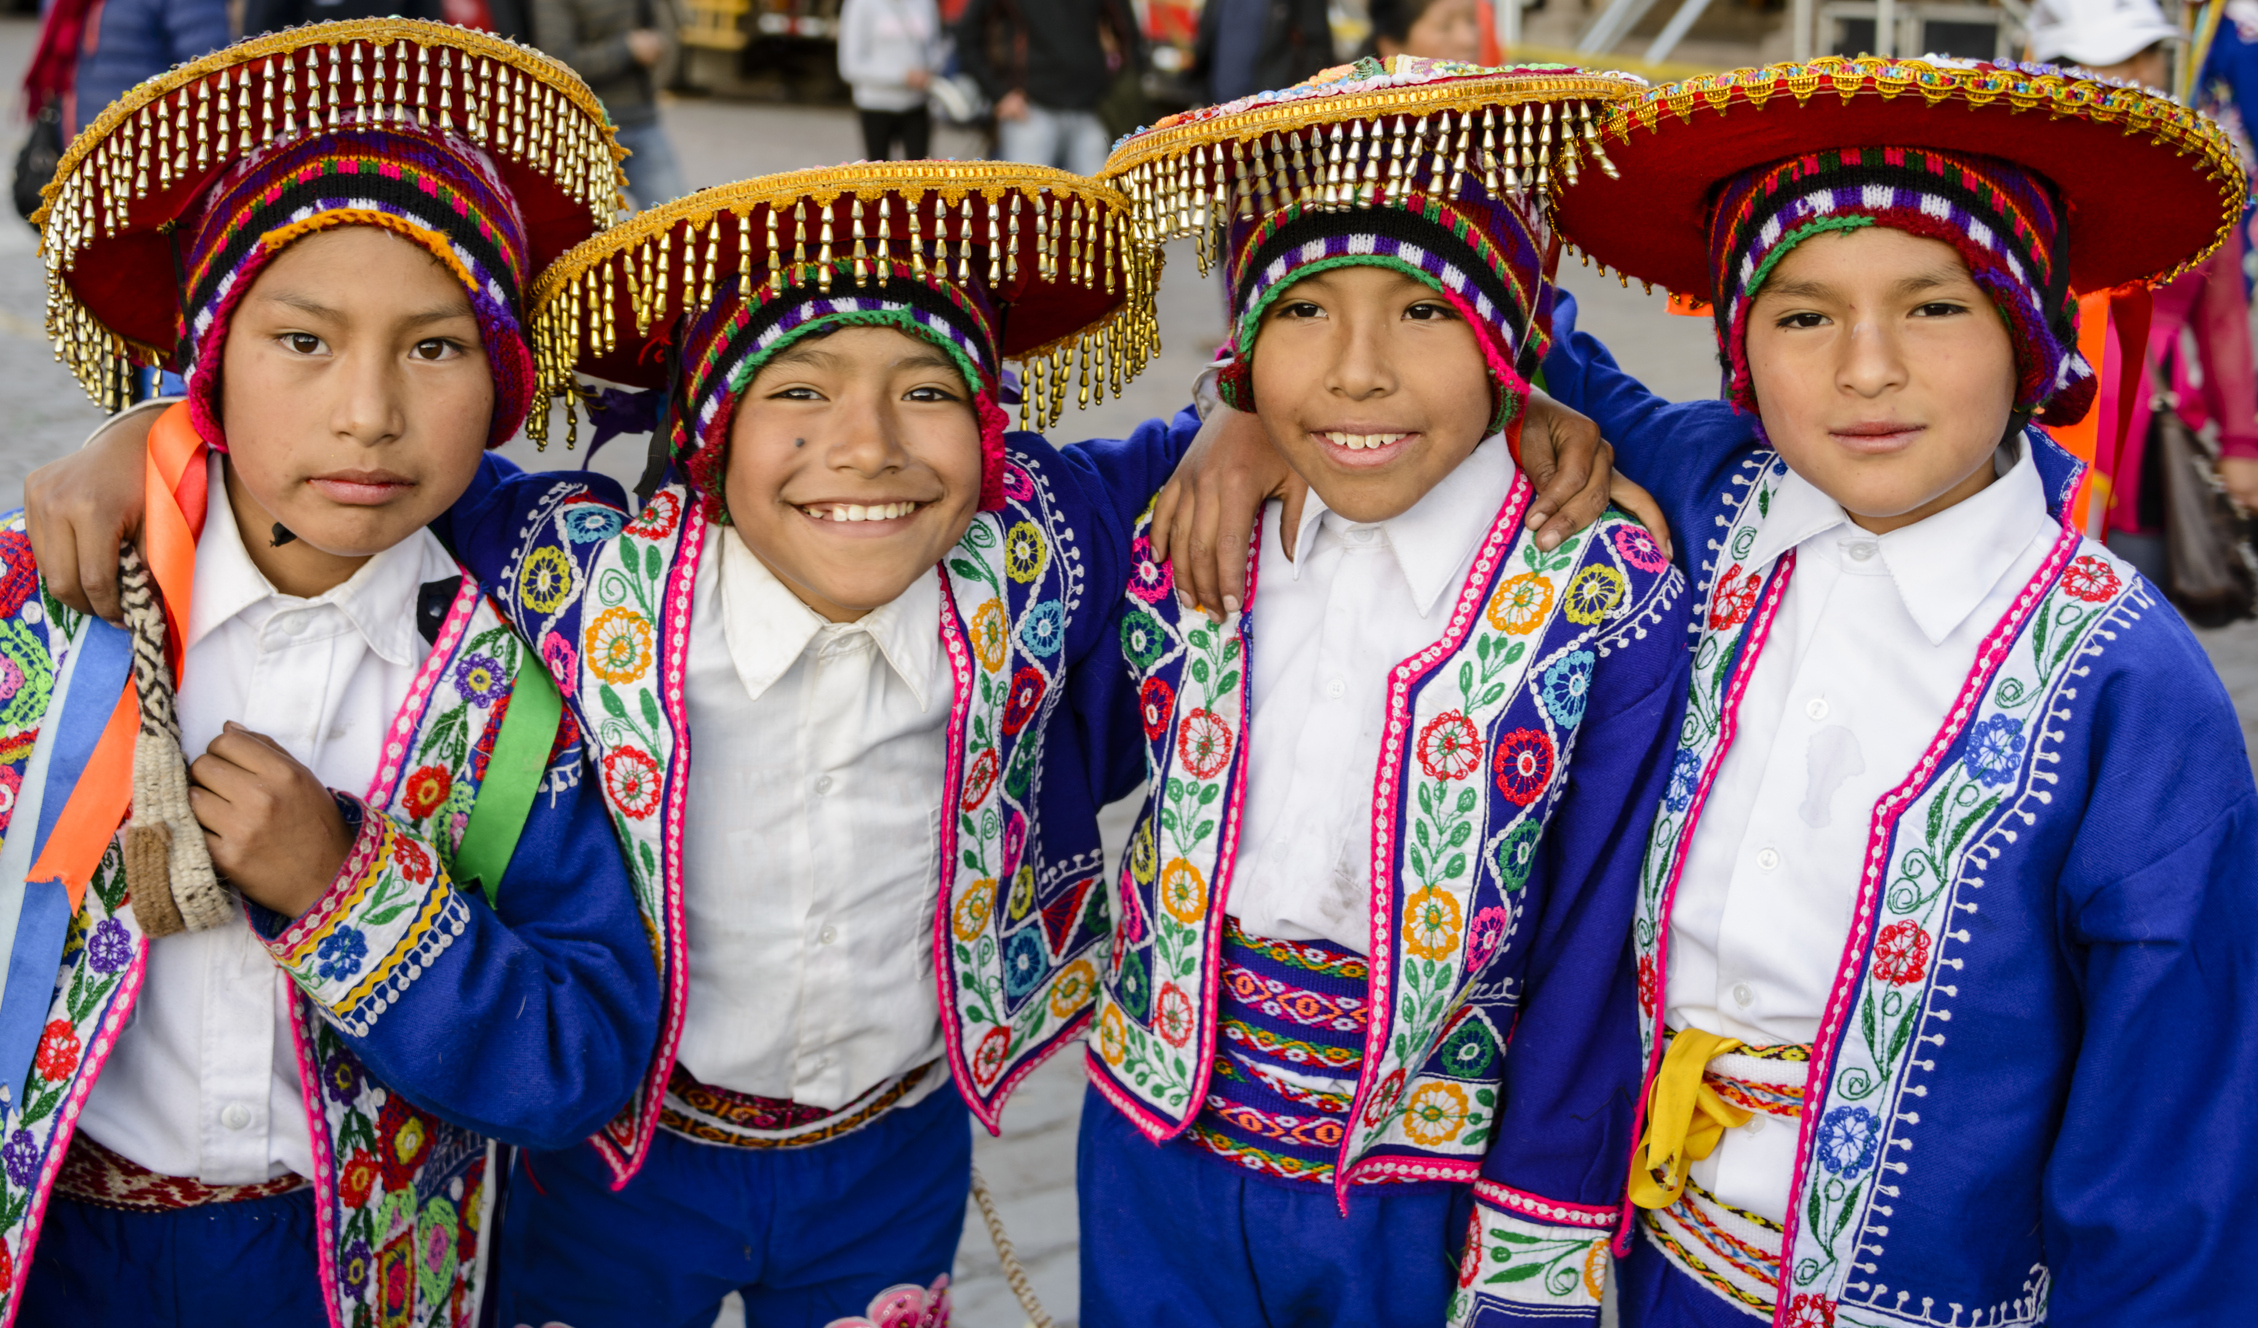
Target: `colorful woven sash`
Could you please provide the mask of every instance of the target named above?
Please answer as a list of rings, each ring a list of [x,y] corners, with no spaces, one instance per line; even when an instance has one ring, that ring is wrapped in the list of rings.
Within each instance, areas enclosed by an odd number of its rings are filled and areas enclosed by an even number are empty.
[[[1368,1012],[1369,964],[1353,951],[1321,941],[1284,941],[1248,936],[1227,916],[1218,1002],[1219,1037],[1208,1099],[1185,1137],[1197,1146],[1235,1164],[1272,1177],[1331,1186],[1363,1058]]]
[[[917,1090],[934,1082],[940,1063],[937,1059],[884,1082],[837,1109],[813,1107],[782,1099],[745,1094],[701,1083],[678,1063],[672,1071],[660,1116],[660,1126],[696,1141],[748,1148],[798,1148],[823,1143],[857,1130],[910,1101]]]
[[[211,1185],[191,1177],[173,1177],[154,1172],[110,1150],[81,1131],[74,1134],[55,1183],[55,1192],[78,1202],[130,1212],[160,1212],[273,1197],[297,1191],[311,1183],[306,1178],[290,1172],[263,1182],[235,1185]]]

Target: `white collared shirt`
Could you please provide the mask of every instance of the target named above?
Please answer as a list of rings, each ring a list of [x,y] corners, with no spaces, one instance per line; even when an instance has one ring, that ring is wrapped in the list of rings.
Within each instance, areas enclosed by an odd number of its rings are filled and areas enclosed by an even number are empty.
[[[933,971],[932,924],[939,883],[936,855],[953,684],[939,641],[941,590],[938,572],[929,570],[898,598],[852,623],[830,623],[811,610],[752,554],[733,528],[721,527],[700,556],[685,689],[692,734],[683,889],[688,941],[688,1006],[677,1061],[701,1083],[831,1109],[940,1054],[942,1041]]]
[[[1225,908],[1249,934],[1280,939],[1321,939],[1369,954],[1372,796],[1383,731],[1386,681],[1396,664],[1442,637],[1452,602],[1514,481],[1514,463],[1501,436],[1491,436],[1407,511],[1385,521],[1361,525],[1329,510],[1314,490],[1306,498],[1290,561],[1268,547],[1259,569],[1250,684],[1253,702],[1239,852]],[[1279,529],[1280,504],[1266,508],[1265,530]]]
[[[330,787],[363,797],[377,769],[383,739],[429,649],[415,626],[421,585],[459,575],[458,567],[426,529],[370,559],[345,582],[316,598],[302,599],[277,592],[249,558],[226,496],[222,460],[211,463],[206,525],[197,549],[183,675],[177,697],[184,755],[193,763],[231,719],[271,738]],[[154,1172],[217,1184],[252,1184],[289,1171],[312,1176],[310,1138],[289,1018],[293,990],[236,903],[234,919],[218,927],[154,939],[133,1017],[91,1093],[79,1124],[97,1142]]]
[[[2059,532],[2026,446],[1994,482],[1964,502],[1879,537],[1858,526],[1819,488],[1792,472],[1778,490],[1745,565],[1754,569],[1793,547],[1797,563],[1738,710],[1738,736],[1721,765],[1690,844],[1672,909],[1666,1021],[1753,1043],[1809,1043],[1815,1036],[1846,943],[1876,800],[1905,779],[1940,727],[1974,663],[1977,649],[2039,567]],[[1711,1157],[1692,1166],[1691,1177],[1725,1203],[1783,1221],[1795,1163],[1795,1126],[1761,1116],[1726,1135]]]

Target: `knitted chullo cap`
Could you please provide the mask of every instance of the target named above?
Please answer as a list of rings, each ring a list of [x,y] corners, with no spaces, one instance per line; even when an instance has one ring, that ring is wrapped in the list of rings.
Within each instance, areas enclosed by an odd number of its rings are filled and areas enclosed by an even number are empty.
[[[98,116],[67,150],[35,219],[49,273],[49,331],[85,389],[107,408],[122,405],[134,365],[162,365],[186,374],[199,434],[219,446],[217,371],[229,315],[263,266],[295,239],[340,225],[377,226],[421,246],[462,282],[476,314],[497,387],[492,442],[514,433],[534,393],[530,350],[521,327],[524,286],[547,262],[610,224],[624,208],[618,148],[602,107],[577,76],[551,57],[474,30],[411,20],[363,20],[301,27],[242,42],[140,84]]]
[[[2133,283],[2164,284],[2208,258],[2240,215],[2246,183],[2225,134],[2209,119],[2133,85],[2047,66],[1833,57],[1711,75],[1654,88],[1610,113],[1600,133],[1621,177],[1588,174],[1560,192],[1554,212],[1564,237],[1605,266],[1714,305],[1729,395],[1752,409],[1744,347],[1748,303],[1792,245],[1822,231],[1884,224],[1952,244],[2008,322],[2018,355],[2017,410],[2053,424],[2076,420],[2094,397],[2093,369],[2076,354],[2073,297]]]
[[[1956,250],[2006,321],[2016,351],[2018,379],[2014,411],[2051,423],[2071,423],[2085,416],[2097,389],[2094,371],[2076,349],[2075,301],[2070,298],[2061,207],[2047,181],[2005,160],[1930,149],[1886,147],[1837,149],[1808,153],[1743,172],[1723,184],[1709,228],[1719,341],[1726,354],[1729,396],[1743,410],[1756,410],[1746,355],[1747,318],[1753,301],[1774,268],[1797,244],[1815,235],[1882,226],[1945,242]]]
[[[1001,506],[1006,415],[1000,405],[1005,360],[1024,361],[1021,421],[1045,428],[1059,417],[1071,391],[1083,405],[1141,370],[1157,341],[1152,301],[1160,260],[1128,232],[1126,198],[1074,175],[1042,167],[934,161],[858,164],[765,177],[707,190],[645,213],[568,253],[538,280],[532,328],[543,390],[566,398],[572,429],[575,374],[669,391],[661,430],[676,462],[719,518],[728,440],[738,401],[763,363],[799,340],[845,326],[888,326],[940,346],[963,373],[981,427],[984,509]]]
[[[1122,141],[1103,173],[1133,198],[1154,239],[1196,236],[1203,269],[1219,256],[1233,294],[1235,359],[1220,383],[1228,403],[1253,410],[1252,353],[1264,313],[1302,277],[1343,265],[1393,268],[1439,291],[1477,332],[1494,387],[1493,431],[1516,417],[1549,341],[1555,246],[1545,200],[1557,181],[1612,167],[1598,151],[1593,113],[1645,86],[1629,76],[1556,66],[1497,69],[1402,56],[1327,70],[1298,86],[1173,116]]]

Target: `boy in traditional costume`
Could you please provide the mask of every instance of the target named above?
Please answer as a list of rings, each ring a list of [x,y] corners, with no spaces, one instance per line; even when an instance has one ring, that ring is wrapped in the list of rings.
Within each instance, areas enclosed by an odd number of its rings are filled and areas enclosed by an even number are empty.
[[[495,1139],[554,1148],[593,1129],[627,1098],[657,1022],[658,974],[602,801],[581,782],[582,743],[540,661],[422,526],[461,493],[485,447],[514,433],[535,391],[519,296],[538,266],[607,223],[620,207],[615,149],[598,104],[574,75],[540,54],[458,27],[386,20],[304,28],[236,46],[145,83],[99,116],[65,156],[38,221],[50,274],[50,321],[66,360],[98,399],[111,399],[137,363],[184,371],[190,393],[155,425],[147,468],[147,557],[124,550],[127,631],[65,609],[48,593],[18,515],[1,529],[0,896],[9,978],[1,996],[0,1321],[30,1324],[475,1323],[495,1193]]]
[[[1085,1325],[1597,1321],[1637,1084],[1633,981],[1625,948],[1642,846],[1686,672],[1684,582],[1648,533],[1616,514],[1551,549],[1522,526],[1532,491],[1515,467],[1522,410],[1548,339],[1554,255],[1545,194],[1565,173],[1599,173],[1590,117],[1630,85],[1573,69],[1485,70],[1401,57],[1166,121],[1123,142],[1107,170],[1161,237],[1189,231],[1222,260],[1237,311],[1224,402],[1249,412],[1311,490],[1296,527],[1258,540],[1245,609],[1218,625],[1179,604],[1164,565],[1138,562],[1115,616],[1123,668],[1088,671],[1084,684],[1142,717],[1096,757],[1147,777],[1150,794],[1129,846],[1101,988],[1079,1158]]]
[[[2258,1180],[2245,1087],[2258,1072],[2258,793],[2229,699],[2180,619],[2128,565],[2076,530],[2081,467],[2033,423],[2073,422],[2090,407],[2096,378],[2077,350],[2071,292],[2167,281],[2205,259],[2239,215],[2244,178],[2217,126],[2139,88],[2036,66],[1835,59],[1716,75],[1654,90],[1611,118],[1603,135],[1621,179],[1586,174],[1559,202],[1561,227],[1603,264],[1713,302],[1730,400],[1667,405],[1643,390],[1590,337],[1567,336],[1546,362],[1549,391],[1593,416],[1680,529],[1703,590],[1692,692],[1641,882],[1635,937],[1648,1077],[1632,1191],[1639,1220],[1621,1291],[1625,1325],[2218,1324],[2246,1316],[2258,1243],[2241,1211]]]

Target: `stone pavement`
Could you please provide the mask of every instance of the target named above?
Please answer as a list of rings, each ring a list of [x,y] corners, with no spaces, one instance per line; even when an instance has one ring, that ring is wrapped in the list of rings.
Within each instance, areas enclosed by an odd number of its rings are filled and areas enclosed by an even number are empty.
[[[1081,1049],[1069,1047],[1025,1082],[1006,1111],[1002,1138],[977,1137],[975,1154],[1042,1302],[1061,1328],[1076,1322],[1075,1130],[1083,1092]],[[0,454],[0,511],[19,504],[24,474],[79,444],[99,415],[54,359],[42,332],[44,285],[29,229],[12,218],[0,218],[0,415],[10,430]],[[837,162],[861,155],[852,114],[844,109],[675,100],[664,114],[691,183],[700,187],[756,174]],[[1192,379],[1223,336],[1220,283],[1199,277],[1187,245],[1174,246],[1161,294],[1162,355],[1124,399],[1066,417],[1055,433],[1063,439],[1118,436],[1145,418],[1181,407]],[[1665,316],[1662,297],[1625,289],[1585,268],[1569,267],[1561,281],[1583,301],[1581,325],[1606,341],[1629,369],[1672,398],[1707,396],[1717,387],[1708,321]],[[1007,1287],[977,1211],[969,1205],[956,1276],[958,1324],[965,1328],[1017,1328],[1027,1320]],[[2258,623],[2201,635],[2243,716],[2246,738],[2258,749]],[[0,79],[11,87],[28,57],[34,33],[30,19],[0,19]],[[595,459],[596,466],[631,483],[642,467],[636,440],[628,438]],[[507,451],[523,464],[557,466],[581,465],[582,458],[558,451],[542,457],[520,438]],[[1121,804],[1106,815],[1109,850],[1117,859],[1133,804]],[[935,151],[969,156],[978,149],[971,136],[943,131]],[[742,1311],[732,1305],[719,1323],[742,1324]],[[10,149],[21,139],[20,125],[4,141]]]

